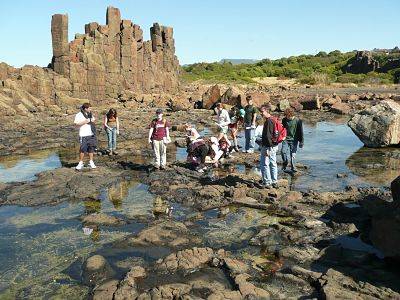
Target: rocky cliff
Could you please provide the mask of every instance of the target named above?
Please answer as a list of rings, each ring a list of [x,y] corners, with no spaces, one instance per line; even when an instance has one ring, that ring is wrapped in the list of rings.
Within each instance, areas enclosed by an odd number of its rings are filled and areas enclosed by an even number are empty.
[[[106,26],[93,22],[85,25],[85,34],[76,34],[74,41],[68,42],[68,15],[57,14],[52,16],[51,25],[53,56],[48,68],[42,68],[35,66],[25,66],[21,68],[14,68],[4,63],[0,63],[0,107],[4,109],[7,114],[24,113],[62,104],[68,105],[79,102],[79,99],[87,99],[94,102],[99,102],[117,99],[133,93],[158,93],[165,92],[172,93],[176,91],[178,87],[179,62],[175,54],[175,48],[172,27],[161,26],[156,23],[150,28],[151,40],[144,42],[142,28],[128,20],[122,20],[120,12],[117,8],[108,6],[106,16]]]

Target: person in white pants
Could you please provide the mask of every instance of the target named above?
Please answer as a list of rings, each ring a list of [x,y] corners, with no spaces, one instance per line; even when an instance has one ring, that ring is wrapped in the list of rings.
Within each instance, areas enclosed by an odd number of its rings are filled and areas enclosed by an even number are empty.
[[[149,132],[148,141],[152,146],[154,153],[155,160],[154,164],[154,168],[164,170],[166,167],[166,155],[167,145],[170,141],[169,131],[170,125],[167,120],[163,118],[163,113],[161,109],[157,109],[156,114],[156,118],[152,120],[152,121],[149,127]]]

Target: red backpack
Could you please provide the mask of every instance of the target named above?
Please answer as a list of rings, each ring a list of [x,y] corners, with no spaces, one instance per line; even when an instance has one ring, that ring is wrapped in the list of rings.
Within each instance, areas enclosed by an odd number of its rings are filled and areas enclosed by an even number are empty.
[[[279,119],[275,117],[271,117],[272,121],[273,119],[274,127],[274,132],[272,137],[272,141],[276,144],[278,144],[280,143],[286,138],[287,134],[286,128],[284,127]]]

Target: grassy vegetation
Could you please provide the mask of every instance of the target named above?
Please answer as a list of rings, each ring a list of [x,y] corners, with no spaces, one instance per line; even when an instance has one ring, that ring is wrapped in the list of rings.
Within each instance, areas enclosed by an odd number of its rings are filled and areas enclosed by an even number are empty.
[[[343,83],[370,84],[388,84],[396,82],[400,79],[400,68],[392,70],[387,73],[382,73],[372,72],[365,74],[357,74],[343,73],[342,68],[351,58],[355,56],[355,52],[342,53],[337,50],[329,53],[321,52],[315,55],[305,55],[295,56],[273,60],[266,59],[254,64],[249,64],[233,65],[229,62],[219,63],[199,63],[188,65],[183,67],[182,78],[187,81],[202,80],[213,82],[225,82],[248,83],[254,82],[253,78],[260,77],[272,77],[295,78],[301,83],[314,84],[329,84],[334,82]],[[379,61],[381,65],[385,64],[389,58],[394,55],[377,54],[373,57]]]

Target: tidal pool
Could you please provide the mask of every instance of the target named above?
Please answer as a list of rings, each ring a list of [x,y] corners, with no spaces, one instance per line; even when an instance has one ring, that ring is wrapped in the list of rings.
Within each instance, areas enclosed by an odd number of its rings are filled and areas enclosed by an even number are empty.
[[[112,243],[137,232],[146,227],[148,220],[152,219],[153,197],[148,191],[148,187],[138,182],[121,182],[99,192],[97,199],[62,203],[56,206],[31,208],[27,207],[5,206],[0,207],[0,298],[48,298],[55,297],[77,299],[86,298],[89,290],[82,282],[80,276],[82,262],[90,255],[97,253],[104,255],[110,262],[122,270],[120,276],[127,271],[132,262],[145,261],[153,261],[168,254],[170,250],[163,247],[145,247],[141,249],[116,249],[111,247]],[[366,149],[344,122],[320,122],[312,124],[306,122],[304,126],[305,138],[305,145],[303,149],[299,149],[297,161],[309,167],[302,175],[290,177],[291,189],[300,190],[334,191],[343,189],[346,185],[361,186],[387,186],[397,176],[400,165],[400,149]],[[227,212],[221,215],[219,210],[211,210],[203,213],[200,218],[192,221],[193,225],[190,229],[202,235],[207,246],[220,247],[239,252],[249,252],[248,240],[255,234],[255,228],[261,224],[267,226],[279,221],[263,212],[245,208],[229,207]],[[5,157],[0,159],[0,182],[35,180],[35,175],[43,171],[70,164],[76,160],[76,151],[38,151],[29,156]],[[101,226],[86,227],[81,223],[80,217],[93,212],[101,212],[129,220],[128,224],[117,228]],[[188,219],[193,210],[172,202],[174,219],[180,221]],[[182,160],[186,160],[186,149],[170,145],[168,160]],[[247,168],[242,165],[236,165],[238,172],[258,172],[257,167]],[[135,156],[133,163],[149,163],[152,158]],[[210,135],[214,133],[206,128],[201,134]],[[239,141],[242,145],[244,134],[240,133]],[[344,178],[337,178],[338,173],[344,174]]]
[[[136,182],[123,182],[102,191],[98,199],[91,201],[66,202],[56,206],[34,207],[0,206],[0,299],[17,296],[24,298],[40,297],[47,298],[57,295],[61,297],[69,295],[64,292],[66,285],[73,287],[68,293],[76,289],[77,295],[88,288],[81,285],[80,281],[70,276],[66,269],[76,261],[83,261],[86,256],[107,244],[130,234],[135,233],[144,228],[145,224],[135,220],[140,216],[151,217],[152,211],[153,196],[147,191],[147,186]],[[92,227],[88,232],[80,220],[80,217],[93,212],[100,212],[112,215],[118,215],[130,220],[129,224],[118,228],[99,226]]]
[[[308,169],[300,175],[290,176],[290,189],[305,191],[312,189],[318,191],[338,191],[347,186],[354,186],[358,187],[369,186],[389,186],[392,180],[398,176],[400,168],[400,148],[388,148],[380,149],[366,148],[346,124],[346,120],[340,119],[339,120],[313,123],[303,122],[305,140],[304,147],[298,150],[296,160],[300,164],[306,165]],[[261,174],[257,165],[251,168],[236,163],[235,167],[238,172],[255,172]],[[186,153],[184,148],[178,148],[177,159],[182,160],[186,159]],[[239,145],[244,145],[244,132],[239,132]],[[212,135],[218,134],[209,130],[201,134]],[[280,151],[277,158],[279,163],[282,161]],[[278,177],[283,176],[282,172],[279,167],[279,172]],[[227,172],[221,172],[224,176]]]

